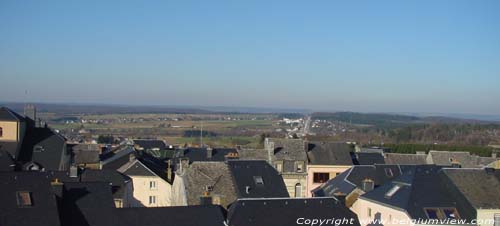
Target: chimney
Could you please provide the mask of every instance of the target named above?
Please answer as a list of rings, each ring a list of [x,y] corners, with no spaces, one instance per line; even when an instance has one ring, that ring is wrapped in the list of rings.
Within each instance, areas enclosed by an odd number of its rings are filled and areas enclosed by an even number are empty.
[[[212,158],[213,154],[213,149],[211,147],[207,147],[206,150],[207,154],[207,158],[210,159]]]
[[[171,160],[168,160],[167,163],[166,176],[168,180],[172,181],[173,177],[172,179],[172,173]]]
[[[493,150],[491,155],[493,159],[494,158],[497,158],[497,150]]]
[[[373,190],[374,188],[374,181],[370,179],[367,178],[362,181],[362,189],[364,192],[368,192]]]
[[[70,167],[70,176],[71,178],[75,178],[78,177],[78,167],[77,167],[73,165],[73,166]]]
[[[136,160],[136,158],[135,153],[134,155],[133,153],[129,155],[129,162],[134,162],[132,161]]]

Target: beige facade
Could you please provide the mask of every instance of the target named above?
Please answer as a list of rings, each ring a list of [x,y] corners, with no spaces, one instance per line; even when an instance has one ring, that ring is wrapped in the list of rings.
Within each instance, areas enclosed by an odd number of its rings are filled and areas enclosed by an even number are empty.
[[[25,123],[23,122],[9,121],[0,121],[0,126],[2,133],[1,131],[0,141],[14,142],[18,142],[21,143],[23,139],[25,131]]]
[[[132,180],[133,191],[128,198],[130,207],[166,207],[172,205],[171,200],[171,185],[164,180],[158,176],[129,176]]]
[[[282,176],[288,192],[291,198],[299,198],[306,197],[307,177],[307,175],[303,174],[296,174],[289,173],[285,174],[281,174],[281,177]]]
[[[358,199],[351,208],[352,211],[356,213],[359,219],[361,226],[374,225],[395,226],[399,225],[403,225],[414,226],[415,224],[411,223],[411,219],[408,215],[405,210],[399,210],[385,206],[372,202],[362,199]],[[372,223],[376,220],[381,223]]]
[[[312,197],[312,195],[311,191],[320,186],[327,181],[333,179],[333,178],[349,169],[349,168],[353,166],[348,166],[320,165],[313,165],[309,164],[307,167],[307,180],[306,193],[306,197]],[[325,181],[319,182],[317,179],[315,182],[315,174],[319,173],[328,175],[328,179]]]
[[[477,209],[477,220],[478,226],[495,226],[500,225],[500,209]],[[498,223],[495,224],[495,216],[496,218]]]

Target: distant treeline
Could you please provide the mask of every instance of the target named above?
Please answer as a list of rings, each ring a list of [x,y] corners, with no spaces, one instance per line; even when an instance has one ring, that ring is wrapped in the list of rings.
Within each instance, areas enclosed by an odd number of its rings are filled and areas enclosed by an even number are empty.
[[[387,114],[366,113],[346,112],[338,112],[334,113],[312,113],[312,120],[320,120],[337,121],[355,124],[372,125],[382,128],[398,126],[403,124],[414,123],[419,122],[420,118],[412,116],[399,115]]]
[[[282,113],[278,115],[278,118],[283,119],[281,118],[295,119],[299,119],[303,117],[304,117],[304,115],[299,113]]]
[[[424,152],[428,153],[430,150],[447,151],[463,151],[480,156],[487,157],[491,156],[492,152],[495,148],[484,146],[462,146],[458,145],[424,144],[384,144],[382,147],[389,148],[392,153],[405,153],[414,154],[417,152]]]
[[[183,132],[183,137],[200,137],[202,133],[203,137],[215,137],[218,135],[214,132],[209,131],[205,131],[201,132],[200,130],[187,130]]]

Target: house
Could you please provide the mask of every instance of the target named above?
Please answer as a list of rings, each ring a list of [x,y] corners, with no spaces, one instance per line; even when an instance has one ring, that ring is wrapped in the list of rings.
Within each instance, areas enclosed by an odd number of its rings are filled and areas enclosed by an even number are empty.
[[[402,175],[381,185],[377,188],[361,195],[351,208],[358,216],[361,222],[365,222],[365,225],[382,224],[387,226],[404,224],[417,225],[466,225],[471,223],[475,216],[471,215],[469,209],[461,204],[451,193],[443,179],[443,172],[441,166],[431,165],[410,166]]]
[[[461,169],[451,168],[449,169],[443,169],[444,173],[448,182],[450,193],[453,194],[458,203],[466,207],[465,210],[471,212],[467,214],[478,220],[477,224],[480,226],[496,226],[500,224],[500,171],[492,168],[478,169]]]
[[[286,139],[266,138],[264,144],[265,149],[268,153],[268,161],[281,175],[287,187],[290,197],[306,197],[307,177],[307,169],[308,159],[306,151],[307,149],[307,143],[300,139]]]
[[[309,142],[307,154],[309,161],[307,167],[307,183],[306,190],[307,192],[306,197],[312,197],[311,191],[329,180],[334,178],[347,170],[353,166],[353,161],[350,153],[354,151],[352,145],[346,143],[332,142]]]
[[[99,169],[101,168],[100,163],[100,157],[102,149],[100,145],[96,144],[73,144],[70,146],[74,156],[74,164],[80,167],[87,168],[95,169]]]
[[[314,197],[335,197],[345,203],[346,207],[351,207],[357,200],[359,196],[371,191],[392,180],[402,175],[403,173],[408,171],[408,166],[390,165],[356,165],[312,191]]]
[[[3,107],[0,110],[0,150],[8,152],[21,167],[22,170],[68,170],[70,162],[70,154],[67,150],[66,139],[56,132],[46,126],[42,127],[37,122],[35,111],[32,109],[26,112],[32,112],[31,116],[22,116],[7,108]]]
[[[274,168],[265,161],[259,160],[248,161],[246,160],[231,160],[226,162],[215,161],[213,162],[204,161],[194,162],[188,165],[185,160],[175,173],[175,177],[172,196],[174,200],[174,205],[195,205],[212,204],[227,207],[232,203],[239,198],[258,198],[281,197],[289,197],[288,192],[282,178]]]
[[[132,179],[133,193],[129,193],[127,200],[130,200],[129,205],[131,207],[163,207],[172,205],[171,197],[172,187],[170,179],[167,176],[168,166],[166,166],[162,169],[154,170],[146,166],[144,160],[138,158],[134,155],[129,155],[129,161],[116,170]]]
[[[304,225],[360,225],[357,218],[356,214],[351,211],[337,200],[333,198],[272,198],[268,199],[240,199],[229,208],[227,219],[227,225],[232,226],[281,226]]]
[[[187,147],[189,148],[184,148],[176,150],[174,155],[172,159],[174,163],[178,163],[182,160],[188,160],[191,164],[192,162],[207,161],[213,162],[216,161],[221,162],[225,161],[229,159],[238,159],[239,155],[238,150],[233,148],[217,148],[207,147],[199,148]],[[175,166],[178,164],[174,165]]]
[[[48,226],[56,226],[61,225],[59,217],[56,197],[53,192],[50,181],[47,177],[46,173],[38,172],[0,172],[0,225],[33,226],[31,225]]]

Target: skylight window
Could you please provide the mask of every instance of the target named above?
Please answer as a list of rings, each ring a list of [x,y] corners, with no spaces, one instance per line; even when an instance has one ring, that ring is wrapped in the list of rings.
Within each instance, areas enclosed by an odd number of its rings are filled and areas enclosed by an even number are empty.
[[[425,211],[429,219],[439,219],[438,214],[439,210],[434,208],[427,208],[429,209],[425,209]]]
[[[444,215],[446,219],[459,219],[459,216],[457,210],[454,208],[444,208],[443,211]]]
[[[256,185],[264,185],[264,182],[262,177],[260,176],[254,176],[254,181]]]
[[[397,184],[393,186],[385,195],[386,198],[391,198],[396,192],[400,190],[402,186]]]
[[[31,192],[25,191],[18,191],[16,195],[17,197],[17,202],[19,207],[26,207],[33,206],[32,197]]]

